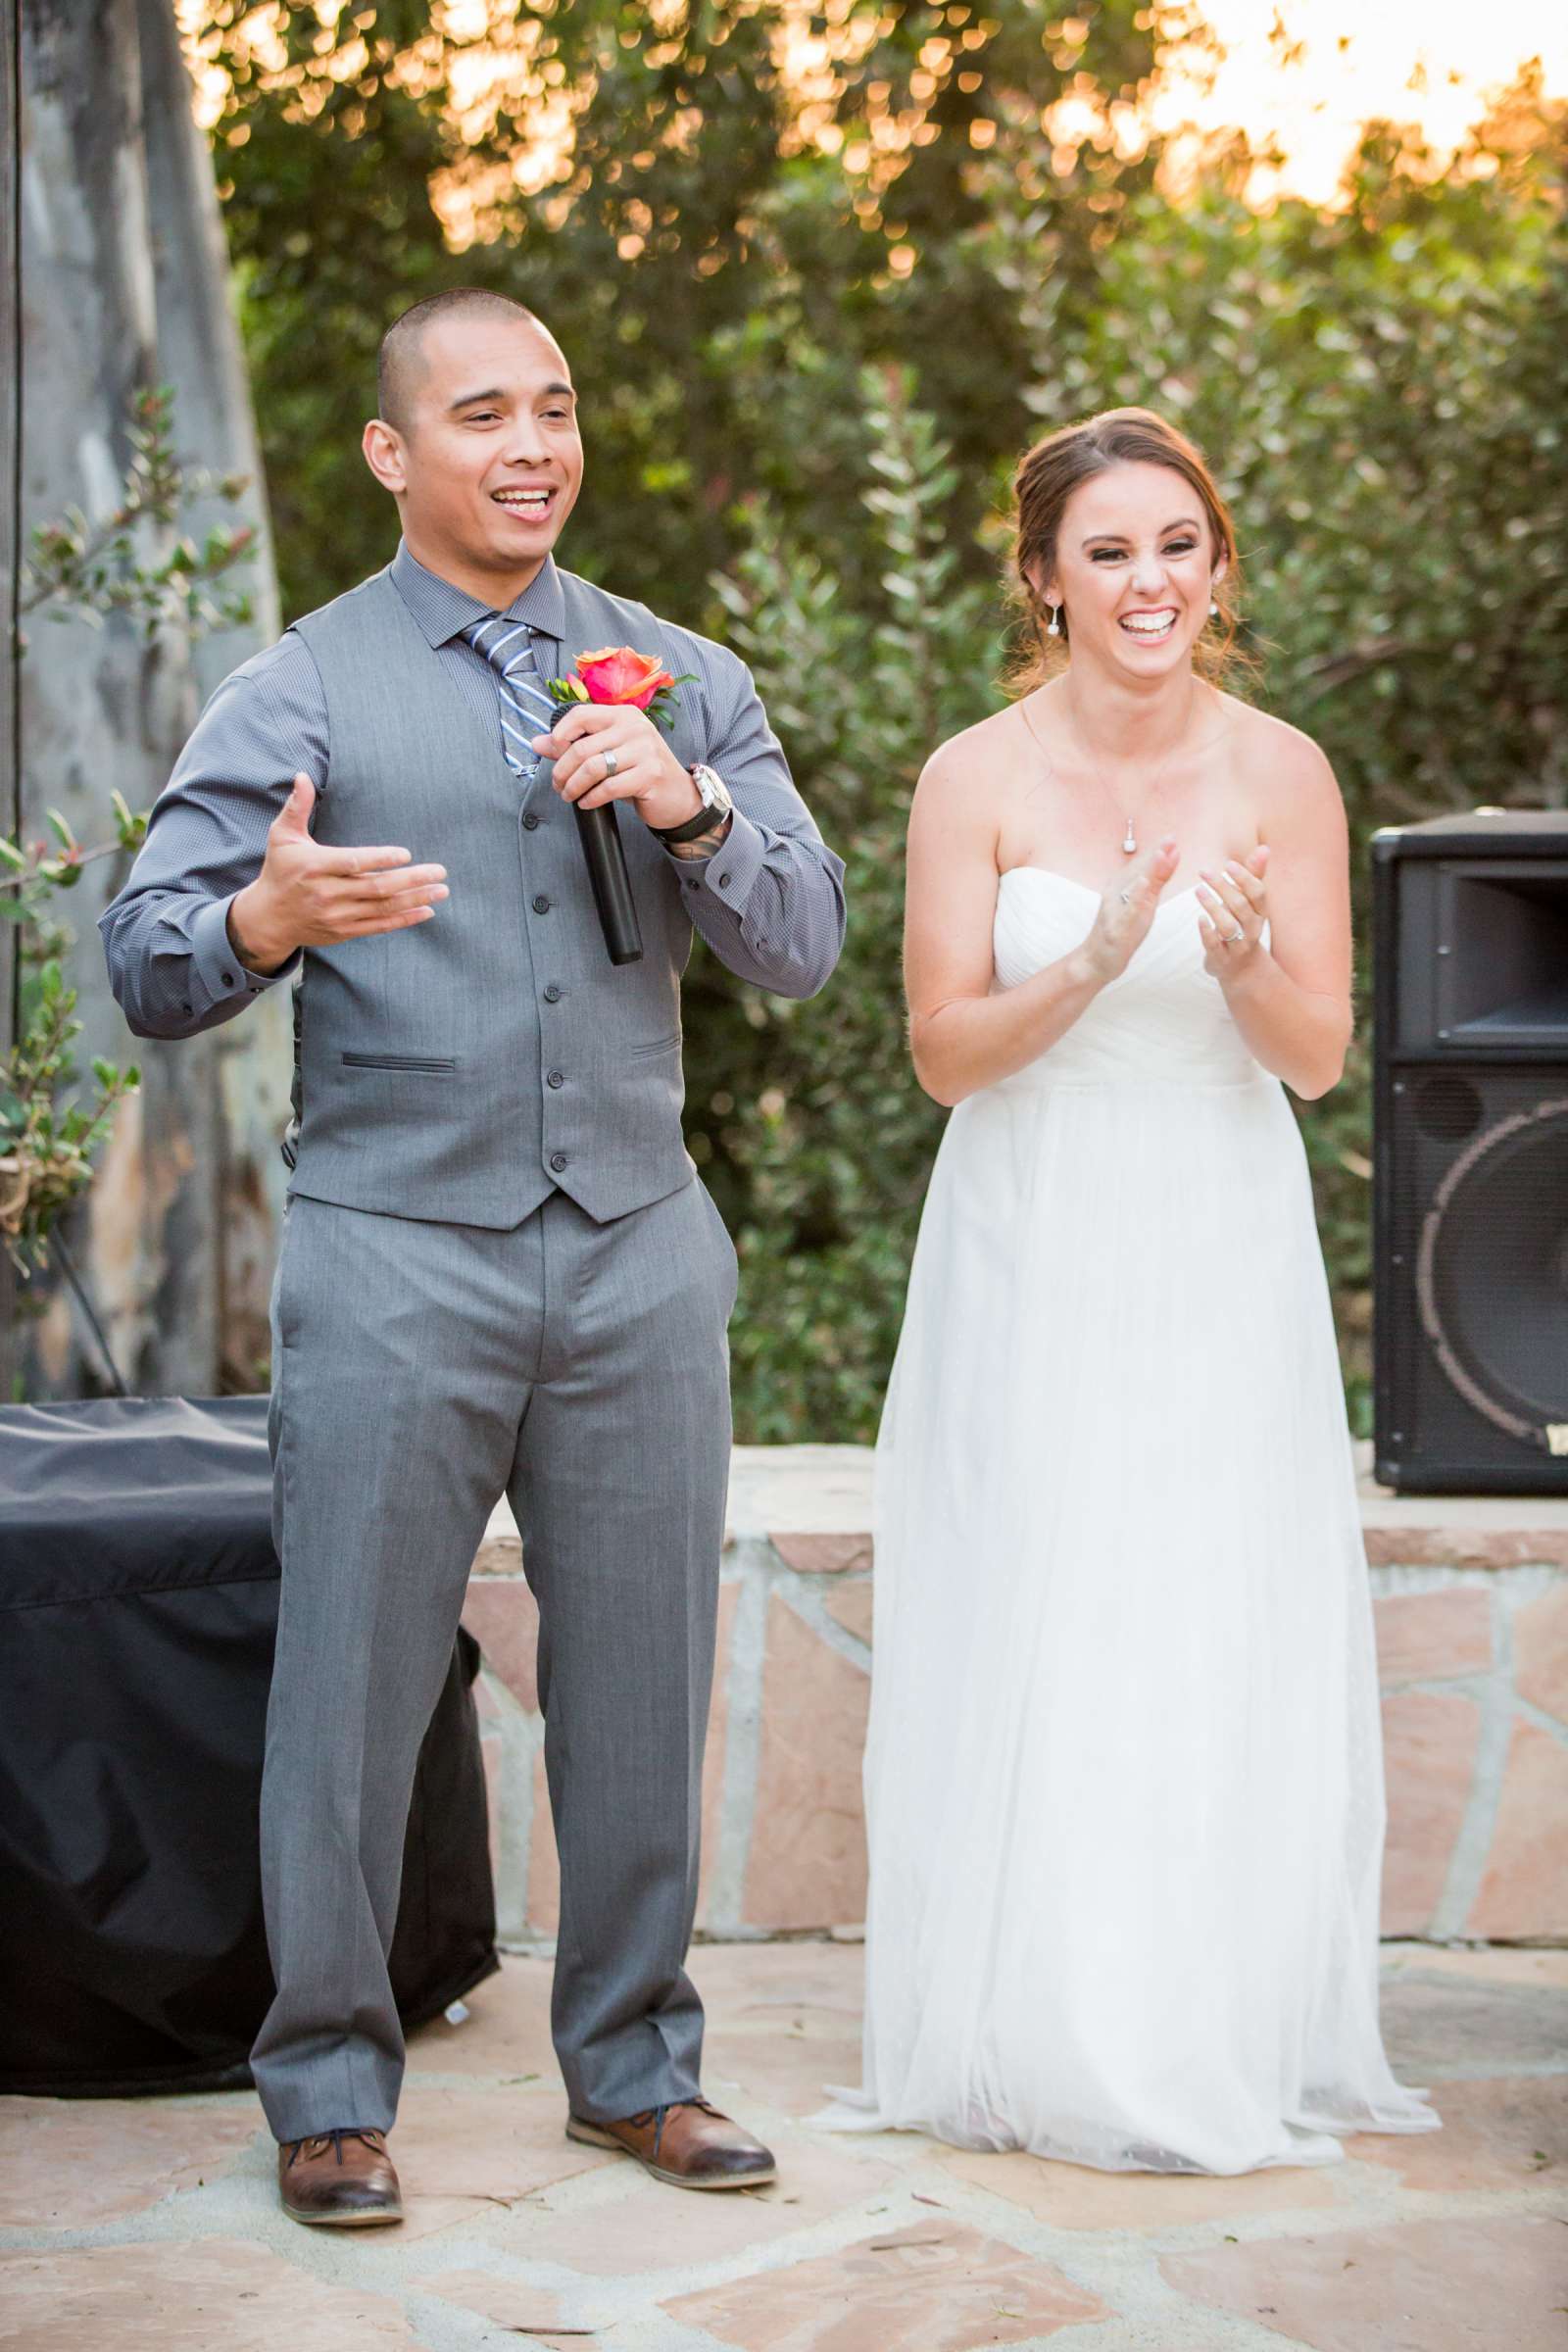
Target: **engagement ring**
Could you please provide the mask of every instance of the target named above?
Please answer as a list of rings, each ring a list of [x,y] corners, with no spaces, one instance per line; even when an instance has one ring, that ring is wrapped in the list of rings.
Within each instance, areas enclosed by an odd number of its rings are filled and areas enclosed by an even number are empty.
[[[1225,936],[1223,944],[1230,945],[1246,939],[1245,928],[1239,927],[1232,933]]]

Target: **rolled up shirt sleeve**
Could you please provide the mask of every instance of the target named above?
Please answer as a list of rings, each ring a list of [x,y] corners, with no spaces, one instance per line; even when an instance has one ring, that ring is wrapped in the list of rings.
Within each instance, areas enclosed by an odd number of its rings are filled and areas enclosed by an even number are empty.
[[[227,929],[229,904],[261,871],[270,827],[287,801],[297,771],[325,789],[330,752],[325,699],[314,662],[302,640],[287,634],[277,645],[238,668],[211,698],[151,815],[148,835],[123,887],[99,920],[112,988],[132,1031],[138,1036],[180,1038],[220,1025],[299,968],[298,952],[273,974],[253,973],[236,956]]]
[[[844,863],[827,846],[797,789],[748,667],[734,654],[709,640],[687,637],[707,707],[707,761],[723,780],[735,804],[729,833],[708,858],[679,860],[684,894],[694,925],[729,971],[775,994],[805,999],[821,990],[839,958],[845,934]]]

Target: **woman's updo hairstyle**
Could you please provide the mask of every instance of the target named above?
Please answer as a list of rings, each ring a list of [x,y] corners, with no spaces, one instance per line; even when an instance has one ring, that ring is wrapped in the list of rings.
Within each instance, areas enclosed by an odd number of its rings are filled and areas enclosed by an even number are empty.
[[[1065,605],[1058,612],[1059,638],[1048,634],[1049,610],[1028,576],[1031,569],[1048,578],[1054,567],[1060,521],[1070,497],[1084,482],[1117,465],[1132,463],[1159,465],[1178,472],[1196,491],[1208,526],[1214,561],[1224,559],[1227,572],[1211,592],[1220,609],[1194,649],[1195,667],[1214,684],[1231,668],[1237,625],[1239,564],[1233,521],[1200,452],[1180,431],[1149,409],[1130,407],[1111,410],[1052,433],[1029,449],[1014,473],[1008,589],[1030,636],[1006,681],[1019,696],[1044,683],[1063,663],[1071,630]]]

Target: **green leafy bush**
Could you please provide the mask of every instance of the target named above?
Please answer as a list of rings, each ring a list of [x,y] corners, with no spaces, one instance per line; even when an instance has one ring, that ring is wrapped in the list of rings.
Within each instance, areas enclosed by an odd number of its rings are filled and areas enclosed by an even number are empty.
[[[802,1006],[741,987],[699,948],[687,983],[690,1143],[740,1241],[744,1279],[733,1338],[737,1427],[745,1439],[867,1438],[875,1428],[924,1184],[942,1121],[908,1069],[900,968],[904,829],[913,781],[934,744],[996,706],[1003,625],[995,520],[1013,461],[1033,434],[1101,407],[1136,400],[1172,414],[1205,449],[1238,514],[1260,699],[1324,744],[1349,803],[1362,931],[1366,837],[1375,826],[1481,802],[1561,805],[1568,796],[1567,253],[1564,119],[1527,79],[1447,171],[1386,126],[1369,132],[1333,212],[1290,201],[1260,216],[1241,201],[1251,158],[1239,137],[1179,200],[1158,185],[1158,151],[1126,156],[1106,129],[1065,151],[1042,135],[1042,113],[1067,89],[1131,100],[1155,68],[1159,13],[1135,0],[997,0],[983,12],[909,5],[869,13],[805,101],[779,72],[780,42],[830,22],[774,0],[717,0],[650,15],[610,0],[528,14],[537,89],[575,92],[572,148],[542,181],[525,171],[531,99],[466,133],[451,97],[485,27],[434,32],[423,0],[366,0],[331,32],[312,0],[278,0],[279,68],[249,43],[250,0],[208,0],[209,47],[233,76],[217,136],[289,610],[303,611],[386,560],[390,520],[357,450],[379,332],[399,308],[447,283],[492,284],[533,305],[563,337],[583,394],[590,466],[564,560],[688,622],[728,634],[753,662],[804,792],[849,868],[850,945],[828,991]],[[1301,1113],[1355,1415],[1365,1412],[1368,1172],[1365,1023],[1344,1086]],[[466,251],[446,241],[430,194],[466,172],[485,193]]]

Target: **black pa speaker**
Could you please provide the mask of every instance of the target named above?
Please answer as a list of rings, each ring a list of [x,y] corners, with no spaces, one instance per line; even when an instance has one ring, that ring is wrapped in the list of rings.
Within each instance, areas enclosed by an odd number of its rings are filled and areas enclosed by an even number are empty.
[[[1568,812],[1481,810],[1377,833],[1373,842],[1375,1081],[1374,1282],[1375,1453],[1377,1478],[1401,1493],[1568,1494]]]

